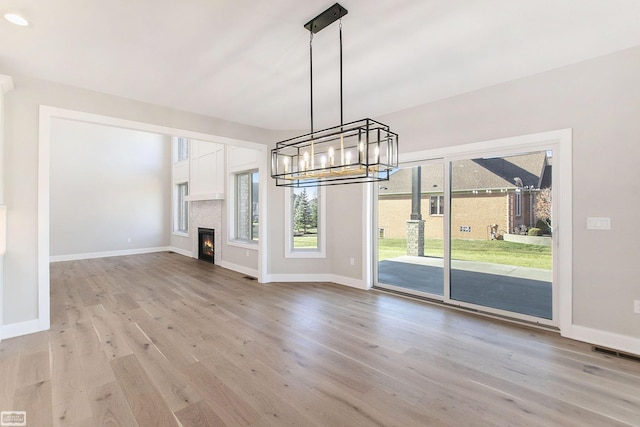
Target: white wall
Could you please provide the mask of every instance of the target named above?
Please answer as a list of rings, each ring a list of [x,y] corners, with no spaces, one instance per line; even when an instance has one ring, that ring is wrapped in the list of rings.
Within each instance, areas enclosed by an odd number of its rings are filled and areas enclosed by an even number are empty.
[[[567,328],[567,334],[577,339],[640,354],[640,315],[633,313],[633,300],[640,300],[640,284],[637,267],[637,237],[640,185],[637,162],[640,157],[640,66],[640,46],[616,53],[507,83],[416,107],[377,118],[399,134],[401,154],[569,128],[573,129],[573,230],[573,241],[561,244],[573,244],[572,325]],[[347,263],[352,254],[365,253],[362,243],[364,235],[346,217],[365,218],[361,202],[365,186],[345,186],[328,190],[330,244],[327,260],[306,260],[293,266],[280,252],[282,189],[271,189],[275,246],[270,254],[271,273],[298,272],[320,272],[327,268],[336,276],[363,277]],[[586,230],[586,220],[588,216],[612,218],[612,231]]]
[[[640,348],[640,316],[633,313],[633,299],[640,299],[640,282],[637,278],[637,218],[639,187],[637,161],[640,155],[640,51],[638,47],[614,54],[399,112],[378,118],[400,134],[400,148],[403,153],[560,129],[573,128],[573,314],[573,323],[583,330],[574,336],[594,341],[631,344],[624,348]],[[8,250],[5,259],[5,324],[37,317],[36,260],[32,247],[36,244],[38,104],[45,104],[272,144],[285,134],[255,129],[50,83],[14,78],[16,88],[6,95],[6,201],[9,208]],[[267,270],[269,274],[306,273],[325,273],[363,278],[361,271],[353,274],[351,266],[345,263],[354,252],[364,253],[362,233],[345,218],[364,218],[362,206],[364,186],[347,186],[328,191],[330,245],[327,260],[284,260],[283,223],[283,191],[271,183],[268,188],[271,203],[269,207],[271,239],[267,256]],[[586,216],[607,216],[612,218],[612,231],[586,230]],[[242,248],[233,248],[229,261],[240,264],[247,258]]]
[[[633,299],[640,299],[640,284],[635,263],[638,254],[636,237],[638,201],[640,190],[637,161],[640,156],[640,79],[640,47],[596,59],[382,117],[382,122],[390,124],[401,137],[401,151],[415,151],[565,128],[573,128],[573,321],[575,325],[640,340],[640,315],[633,313]],[[587,216],[611,217],[612,231],[586,230]]]
[[[8,207],[7,252],[5,256],[4,283],[4,325],[13,325],[12,330],[18,332],[33,331],[32,327],[39,317],[38,274],[38,210],[39,106],[44,105],[106,116],[206,134],[265,144],[272,139],[269,131],[166,108],[50,82],[17,76],[13,76],[14,89],[6,94],[5,105],[5,201]]]
[[[53,119],[51,129],[50,160],[50,256],[55,257],[64,257],[69,255],[165,247],[170,245],[171,213],[171,145],[169,136],[62,119]]]

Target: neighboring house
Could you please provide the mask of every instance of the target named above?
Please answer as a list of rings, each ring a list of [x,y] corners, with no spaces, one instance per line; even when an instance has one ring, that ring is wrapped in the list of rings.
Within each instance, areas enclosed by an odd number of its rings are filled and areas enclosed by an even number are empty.
[[[539,189],[551,187],[551,159],[543,152],[507,157],[463,160],[452,162],[451,238],[492,239],[492,225],[501,234],[514,232],[519,226],[534,227],[538,219],[533,212]],[[379,218],[380,238],[406,238],[406,221],[411,218],[412,168],[397,170],[388,181],[381,183],[379,194]],[[421,167],[421,212],[425,225],[425,238],[443,238],[443,216],[446,202],[443,195],[444,173],[442,165],[426,165]]]

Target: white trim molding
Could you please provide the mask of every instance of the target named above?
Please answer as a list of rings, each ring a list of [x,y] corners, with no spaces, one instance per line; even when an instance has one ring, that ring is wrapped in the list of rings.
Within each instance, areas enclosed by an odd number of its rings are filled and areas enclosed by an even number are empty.
[[[572,325],[568,331],[562,330],[561,335],[568,338],[607,348],[613,349],[640,356],[640,339],[635,337],[628,336],[577,325]]]
[[[259,279],[258,270],[237,264],[222,260],[217,264],[221,267],[240,273]]]
[[[0,339],[7,339],[20,336],[38,332],[41,332],[39,319],[33,319],[31,320],[4,325],[1,330],[2,335],[0,335]]]
[[[326,258],[326,248],[327,244],[326,237],[326,229],[327,231],[326,220],[327,213],[326,206],[326,187],[322,186],[318,187],[319,204],[317,207],[319,219],[318,230],[318,248],[296,249],[293,246],[293,208],[292,204],[293,192],[293,187],[286,187],[284,195],[284,219],[285,241],[285,247],[284,258],[308,259],[315,258]]]
[[[306,283],[333,283],[350,287],[362,290],[368,290],[369,288],[364,280],[332,274],[270,274],[266,283],[283,282],[291,283],[295,282]]]
[[[1,207],[0,216],[0,341],[3,336],[3,308],[4,286],[4,254],[6,250],[6,206],[4,206],[4,129],[4,116],[5,112],[4,105],[4,94],[14,88],[12,77],[0,74],[0,203]]]
[[[173,247],[165,246],[167,247],[161,247],[145,248],[121,250],[98,252],[51,256],[50,261],[51,263],[68,261],[90,259],[111,257],[143,254],[172,251],[177,252]]]
[[[185,250],[174,246],[170,246],[168,250],[172,252],[174,252],[183,256],[185,256],[191,258],[196,258],[196,257],[192,251]]]

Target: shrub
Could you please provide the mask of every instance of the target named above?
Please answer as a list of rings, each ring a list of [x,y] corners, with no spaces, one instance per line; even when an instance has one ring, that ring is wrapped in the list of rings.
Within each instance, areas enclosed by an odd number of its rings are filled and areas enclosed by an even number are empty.
[[[542,232],[540,228],[533,227],[528,230],[528,235],[531,236],[542,236]]]
[[[528,235],[528,227],[525,225],[523,224],[518,226],[514,229],[513,234],[520,235]]]
[[[543,235],[546,234],[551,234],[551,230],[548,224],[544,221],[540,219],[539,219],[536,224],[536,227],[540,229]]]

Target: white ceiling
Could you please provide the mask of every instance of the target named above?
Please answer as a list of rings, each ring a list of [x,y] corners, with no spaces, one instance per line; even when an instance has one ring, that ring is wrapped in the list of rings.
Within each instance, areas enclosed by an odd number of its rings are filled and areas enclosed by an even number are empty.
[[[302,25],[334,3],[330,0],[0,0],[0,12],[19,11],[32,23],[28,28],[17,27],[0,18],[0,74],[26,75],[269,129],[308,129],[309,123],[309,33]],[[344,47],[344,96],[345,122],[380,115],[533,74],[640,44],[640,0],[341,0],[341,4],[350,12],[343,19]],[[316,130],[339,124],[338,25],[334,24],[314,36],[314,109]]]

